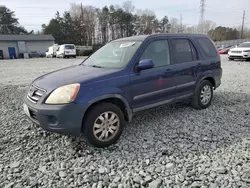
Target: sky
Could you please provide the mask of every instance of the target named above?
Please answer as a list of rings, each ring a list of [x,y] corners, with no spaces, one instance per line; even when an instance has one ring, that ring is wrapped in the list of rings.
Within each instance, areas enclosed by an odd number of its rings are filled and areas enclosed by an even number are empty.
[[[19,18],[19,23],[27,29],[28,31],[33,30],[40,30],[43,23],[47,24],[51,18],[53,18],[57,10],[61,13],[69,9],[71,3],[81,3],[84,5],[90,5],[101,8],[106,5],[117,4],[122,4],[123,0],[38,0],[1,0],[0,5],[4,5],[14,11],[15,11],[16,17]],[[156,15],[159,19],[166,15],[170,18],[173,17],[180,18],[180,14],[182,14],[183,23],[189,26],[193,25],[198,23],[199,17],[199,0],[132,0],[133,4],[136,9],[149,9],[155,12]],[[214,21],[218,25],[233,27],[241,26],[244,9],[246,12],[245,26],[250,28],[250,0],[207,0],[206,2],[205,19]]]

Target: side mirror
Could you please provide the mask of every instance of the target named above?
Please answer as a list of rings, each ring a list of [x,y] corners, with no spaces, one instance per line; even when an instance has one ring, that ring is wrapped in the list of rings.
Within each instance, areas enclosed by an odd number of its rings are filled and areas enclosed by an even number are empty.
[[[143,61],[142,59],[136,67],[136,71],[138,71],[138,72],[142,70],[150,69],[154,67],[154,64],[152,60],[150,59],[144,59]]]

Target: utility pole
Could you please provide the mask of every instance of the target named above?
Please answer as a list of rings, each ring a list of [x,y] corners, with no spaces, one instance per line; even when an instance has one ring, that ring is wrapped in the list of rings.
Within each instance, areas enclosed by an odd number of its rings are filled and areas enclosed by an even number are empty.
[[[204,33],[204,27],[205,13],[206,1],[204,0],[200,0],[200,18],[199,22],[200,28],[199,28],[201,33]]]
[[[81,2],[81,7],[80,20],[80,32],[81,40],[80,38],[81,44],[82,46],[83,44],[83,9],[82,4]]]
[[[244,30],[243,32],[244,28],[245,14],[245,9],[243,12],[242,22],[241,35],[241,39],[243,39],[243,38]]]
[[[183,32],[182,27],[182,14],[180,14],[180,33],[182,33]]]

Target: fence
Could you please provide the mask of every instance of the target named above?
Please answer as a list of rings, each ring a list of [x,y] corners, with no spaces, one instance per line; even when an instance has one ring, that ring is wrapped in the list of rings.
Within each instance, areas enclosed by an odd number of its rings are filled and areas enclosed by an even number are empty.
[[[246,38],[248,39],[238,39],[234,40],[220,41],[215,42],[216,45],[225,45],[223,46],[230,45],[238,45],[244,42],[250,42],[250,38]]]

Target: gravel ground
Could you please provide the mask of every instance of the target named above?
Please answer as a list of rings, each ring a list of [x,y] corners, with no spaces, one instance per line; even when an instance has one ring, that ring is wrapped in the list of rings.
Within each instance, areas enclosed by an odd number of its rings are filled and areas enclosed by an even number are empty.
[[[207,109],[198,111],[182,103],[157,108],[146,111],[134,118],[132,123],[126,126],[121,138],[117,144],[105,149],[98,149],[90,146],[82,139],[45,132],[35,126],[25,118],[22,108],[22,97],[29,82],[39,75],[53,70],[80,62],[82,60],[63,60],[41,59],[0,61],[0,169],[0,187],[44,187],[48,188],[55,187],[61,188],[78,187],[100,188],[104,187],[119,188],[150,187],[148,188],[169,187],[242,187],[246,188],[250,186],[250,79],[246,79],[250,72],[250,62],[227,62],[226,57],[222,56],[223,76],[221,87],[215,93],[212,105]]]

